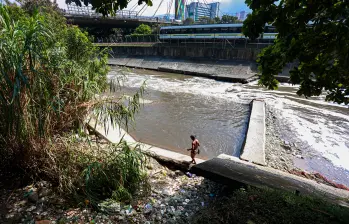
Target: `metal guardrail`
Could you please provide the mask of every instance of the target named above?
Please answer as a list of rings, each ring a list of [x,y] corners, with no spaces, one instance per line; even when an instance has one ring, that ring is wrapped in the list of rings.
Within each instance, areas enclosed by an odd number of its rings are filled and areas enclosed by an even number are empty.
[[[154,22],[169,23],[176,24],[176,22],[174,21],[161,18],[157,17],[141,16],[138,11],[120,10],[113,15],[108,15],[107,19],[117,19],[130,20],[149,21]],[[104,16],[100,13],[97,13],[93,10],[91,6],[77,6],[74,4],[67,4],[67,10],[63,10],[63,12],[65,16],[83,17],[96,18],[101,18]]]

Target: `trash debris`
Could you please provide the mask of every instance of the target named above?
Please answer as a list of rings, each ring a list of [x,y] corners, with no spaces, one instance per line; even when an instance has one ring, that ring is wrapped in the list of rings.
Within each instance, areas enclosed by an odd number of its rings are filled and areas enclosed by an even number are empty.
[[[190,172],[186,172],[186,177],[187,175],[190,179],[192,176],[192,174]]]
[[[144,209],[143,213],[146,214],[150,214],[151,213],[153,208],[151,204],[149,203],[147,203],[144,208]]]

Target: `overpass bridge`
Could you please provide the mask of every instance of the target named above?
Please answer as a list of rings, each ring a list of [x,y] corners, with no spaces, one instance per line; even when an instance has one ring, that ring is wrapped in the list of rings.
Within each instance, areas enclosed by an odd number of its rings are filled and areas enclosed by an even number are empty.
[[[78,6],[71,4],[67,4],[67,10],[63,11],[64,16],[67,20],[68,23],[78,25],[82,27],[97,27],[95,26],[106,28],[135,28],[142,24],[152,25],[155,24],[161,24],[178,25],[181,24],[172,20],[161,18],[155,16],[142,16],[142,13],[138,11],[123,10],[117,11],[115,15],[111,16],[105,17],[101,14],[94,11],[91,6]]]

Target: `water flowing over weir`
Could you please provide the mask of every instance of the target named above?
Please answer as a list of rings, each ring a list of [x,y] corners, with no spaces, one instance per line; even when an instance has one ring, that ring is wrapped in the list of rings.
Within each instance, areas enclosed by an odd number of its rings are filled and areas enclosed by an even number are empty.
[[[305,99],[296,95],[297,87],[286,85],[281,85],[278,91],[269,91],[257,86],[256,82],[245,85],[221,82],[202,78],[143,70],[131,70],[126,73],[127,79],[124,83],[126,94],[130,94],[139,88],[146,79],[146,89],[144,109],[136,118],[136,127],[131,133],[137,140],[183,153],[187,153],[185,149],[190,147],[189,134],[196,134],[201,142],[202,146],[202,157],[211,158],[223,153],[235,156],[239,156],[245,135],[249,114],[249,104],[252,99],[258,98],[265,99],[267,110],[272,110],[277,121],[277,125],[280,132],[280,138],[284,141],[297,146],[302,152],[304,159],[294,159],[295,165],[303,170],[319,172],[335,182],[349,185],[349,122],[348,107],[332,104],[324,101],[324,95],[309,99]],[[110,77],[117,75],[117,69],[110,72]]]
[[[169,74],[165,76],[141,75],[129,73],[127,79],[124,83],[126,94],[131,94],[135,91],[146,81],[146,94],[143,96],[146,101],[140,113],[136,115],[136,127],[130,130],[130,134],[134,136],[137,140],[182,153],[187,154],[189,153],[185,150],[191,147],[191,141],[189,137],[192,134],[196,135],[201,143],[201,152],[199,157],[206,158],[212,158],[223,153],[235,156],[239,156],[245,136],[249,115],[249,105],[236,102],[215,96],[214,93],[218,91],[225,92],[225,89],[231,85],[227,82],[225,88],[221,83],[210,80],[195,78],[188,76]],[[209,91],[213,91],[211,95]]]

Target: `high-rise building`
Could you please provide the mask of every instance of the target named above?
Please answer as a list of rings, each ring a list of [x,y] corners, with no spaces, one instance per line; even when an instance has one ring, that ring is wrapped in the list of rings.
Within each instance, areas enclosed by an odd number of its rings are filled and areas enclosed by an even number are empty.
[[[245,11],[241,11],[238,18],[239,18],[240,22],[241,21],[245,20],[246,12]]]
[[[198,2],[192,2],[192,3],[186,6],[186,18],[191,18],[195,21],[199,21],[200,19],[200,17],[207,17],[212,19],[218,16],[219,14],[219,9],[220,3],[218,2],[207,4],[202,3]]]
[[[186,9],[185,0],[175,0],[175,19],[178,20],[184,20],[185,18],[186,13],[185,10]]]
[[[218,2],[213,3],[208,4],[210,7],[210,16],[208,16],[212,19],[219,16],[219,9],[220,3]]]

